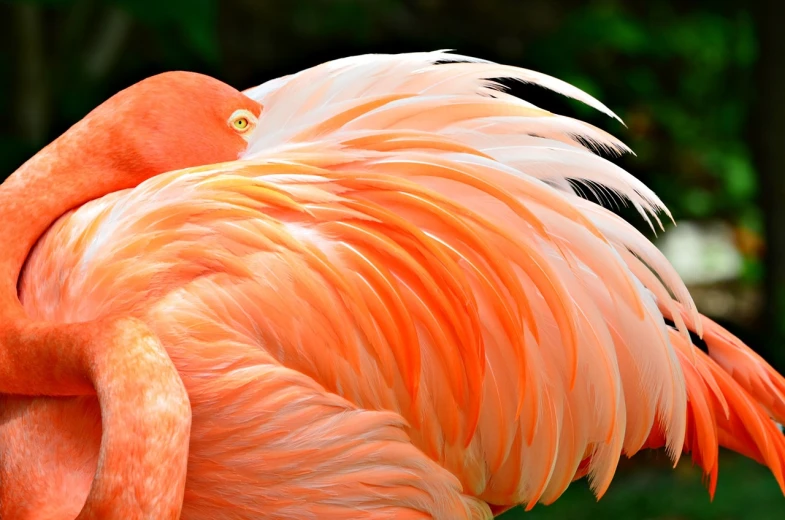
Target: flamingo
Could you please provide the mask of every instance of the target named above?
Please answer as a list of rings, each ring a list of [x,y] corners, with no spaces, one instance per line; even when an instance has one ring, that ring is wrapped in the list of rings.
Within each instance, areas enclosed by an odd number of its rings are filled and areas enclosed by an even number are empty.
[[[506,93],[492,78],[509,78],[551,89],[619,119],[608,107],[567,83],[536,72],[441,51],[392,55],[368,55],[336,60],[240,92],[208,76],[177,71],[148,78],[109,99],[13,173],[0,188],[0,318],[0,516],[4,519],[62,518],[305,519],[486,519],[519,504],[553,503],[575,479],[587,477],[598,498],[608,489],[620,458],[648,448],[665,448],[674,463],[686,452],[702,467],[713,495],[718,475],[718,447],[727,447],[767,465],[785,491],[785,441],[775,421],[785,422],[785,381],[763,359],[725,330],[698,312],[685,286],[660,252],[633,226],[600,205],[580,197],[574,185],[598,186],[627,200],[653,228],[668,211],[654,192],[593,149],[618,154],[629,151],[618,139],[586,123],[551,113]],[[690,332],[704,337],[708,352],[694,346]]]

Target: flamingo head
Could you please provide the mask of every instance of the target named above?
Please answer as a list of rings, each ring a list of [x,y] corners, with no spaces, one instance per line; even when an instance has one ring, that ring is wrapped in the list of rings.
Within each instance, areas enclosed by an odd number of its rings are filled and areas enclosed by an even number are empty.
[[[169,171],[236,160],[247,148],[262,111],[261,105],[225,83],[201,74],[186,72],[168,72],[148,78],[114,95],[17,169],[0,187],[0,213],[5,210],[24,223],[24,232],[37,237],[60,215],[87,202],[113,192],[134,187],[152,177]],[[35,217],[20,219],[20,204],[12,201],[25,201],[23,207],[35,208]]]
[[[163,73],[146,79],[118,93],[90,113],[82,122],[82,131],[71,134],[83,143],[89,139],[93,145],[89,151],[94,159],[99,157],[103,172],[112,172],[112,190],[136,186],[146,179],[161,173],[190,167],[236,160],[246,148],[262,111],[261,105],[227,84],[205,75],[180,71]]]

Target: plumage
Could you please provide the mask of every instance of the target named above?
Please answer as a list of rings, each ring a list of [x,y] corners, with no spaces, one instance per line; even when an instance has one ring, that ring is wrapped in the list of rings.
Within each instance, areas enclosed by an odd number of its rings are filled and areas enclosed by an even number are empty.
[[[503,92],[492,78],[508,77],[550,88],[616,117],[604,105],[571,86],[540,74],[443,52],[347,57],[245,91],[263,110],[240,159],[164,172],[81,205],[50,226],[28,257],[18,285],[22,306],[33,321],[68,324],[124,315],[144,323],[165,348],[187,391],[193,416],[181,518],[396,518],[481,519],[515,504],[552,503],[575,478],[586,476],[599,497],[607,490],[621,455],[664,446],[674,461],[688,451],[716,485],[719,444],[765,463],[785,490],[785,441],[774,421],[785,421],[785,380],[740,341],[698,313],[684,285],[662,254],[635,228],[605,208],[582,198],[574,183],[601,186],[631,202],[648,219],[666,209],[656,195],[622,169],[591,151],[628,151],[617,139],[585,123],[547,112]],[[87,496],[102,441],[97,399],[91,395],[74,397],[4,396],[0,424],[0,516],[32,519],[45,503],[62,518],[76,516]],[[691,344],[689,331],[705,335],[708,356]]]

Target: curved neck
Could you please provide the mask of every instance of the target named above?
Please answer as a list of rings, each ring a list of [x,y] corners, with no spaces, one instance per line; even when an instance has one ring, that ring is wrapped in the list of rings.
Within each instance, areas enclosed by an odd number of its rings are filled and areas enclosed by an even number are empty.
[[[115,177],[109,164],[103,164],[87,151],[78,154],[68,153],[75,148],[68,146],[69,139],[64,135],[46,147],[24,164],[0,185],[0,314],[22,310],[17,293],[17,282],[25,261],[37,241],[58,218],[70,210],[111,191],[110,184]]]

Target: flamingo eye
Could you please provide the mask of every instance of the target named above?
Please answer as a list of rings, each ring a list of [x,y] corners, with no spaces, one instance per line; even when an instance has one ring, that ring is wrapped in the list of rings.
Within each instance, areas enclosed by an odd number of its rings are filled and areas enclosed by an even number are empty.
[[[255,116],[247,110],[242,109],[234,112],[228,121],[229,126],[238,133],[244,134],[255,126],[257,121]]]

